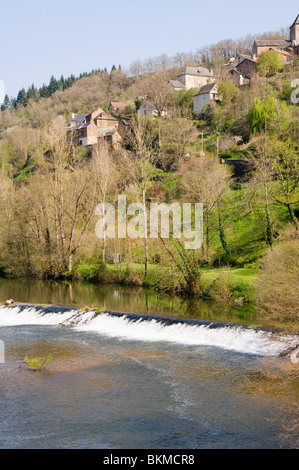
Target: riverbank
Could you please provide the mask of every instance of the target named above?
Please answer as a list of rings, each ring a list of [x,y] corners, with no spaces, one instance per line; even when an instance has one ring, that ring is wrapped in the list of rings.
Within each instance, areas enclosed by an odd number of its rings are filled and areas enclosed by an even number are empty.
[[[96,262],[92,259],[88,259],[78,265],[73,273],[67,273],[63,280],[69,280],[77,282],[85,282],[109,284],[115,284],[129,286],[141,286],[147,288],[153,289],[158,292],[162,292],[179,295],[187,295],[180,288],[176,276],[172,267],[159,264],[149,264],[147,276],[144,275],[144,265],[139,263],[130,263],[104,264]],[[258,268],[240,268],[224,267],[218,268],[204,267],[199,269],[198,284],[198,289],[194,296],[206,300],[213,300],[223,302],[237,301],[239,303],[246,303],[254,301],[253,293],[258,273]]]
[[[295,331],[299,331],[299,325],[295,323],[289,324],[274,321],[260,314],[259,310],[254,303],[241,304],[233,302],[219,302],[211,300],[185,298],[185,297],[158,292],[152,289],[142,287],[113,284],[101,284],[80,282],[40,280],[23,278],[13,279],[0,278],[0,302],[4,302],[8,299],[12,299],[16,302],[35,305],[72,307],[80,310],[89,309],[105,309],[130,313],[137,313],[161,315],[185,319],[196,319],[220,322],[222,321],[243,324],[257,325]]]

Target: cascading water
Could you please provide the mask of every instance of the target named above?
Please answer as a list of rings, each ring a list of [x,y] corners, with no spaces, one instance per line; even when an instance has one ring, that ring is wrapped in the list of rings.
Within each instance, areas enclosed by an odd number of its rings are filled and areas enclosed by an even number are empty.
[[[0,327],[23,325],[58,325],[72,327],[83,332],[85,331],[116,338],[149,342],[167,342],[201,346],[212,346],[242,353],[266,356],[275,356],[290,348],[295,347],[299,341],[299,335],[276,332],[261,328],[243,325],[239,325],[223,322],[214,322],[195,320],[186,320],[155,315],[128,314],[108,311],[99,314],[95,311],[86,311],[81,312],[76,309],[61,307],[45,307],[21,304],[12,307],[0,306]]]

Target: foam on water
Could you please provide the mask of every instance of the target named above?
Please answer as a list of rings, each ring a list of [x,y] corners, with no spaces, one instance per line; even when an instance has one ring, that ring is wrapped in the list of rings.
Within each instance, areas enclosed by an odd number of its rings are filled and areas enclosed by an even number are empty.
[[[76,309],[53,307],[44,308],[35,306],[20,305],[12,307],[0,306],[0,327],[20,325],[64,325],[71,326],[83,332],[87,331],[106,336],[130,340],[153,342],[167,342],[201,346],[212,346],[247,354],[266,355],[278,355],[287,348],[295,346],[299,341],[298,335],[276,333],[267,330],[250,328],[241,325],[193,320],[174,319],[167,317],[131,314],[122,314],[118,312],[105,312],[97,315],[95,311],[88,311],[80,312]]]

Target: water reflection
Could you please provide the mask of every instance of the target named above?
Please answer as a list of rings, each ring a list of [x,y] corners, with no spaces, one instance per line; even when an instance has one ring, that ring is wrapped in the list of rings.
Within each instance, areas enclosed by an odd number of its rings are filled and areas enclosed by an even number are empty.
[[[21,279],[0,279],[0,303],[11,297],[17,302],[41,304],[49,304],[65,306],[72,306],[80,308],[87,307],[103,307],[107,309],[129,313],[142,313],[166,315],[222,321],[231,321],[241,323],[251,323],[255,321],[255,313],[252,306],[235,306],[213,302],[205,302],[200,300],[184,299],[180,297],[161,294],[149,289],[114,285],[102,285],[79,283],[67,283],[48,281]]]

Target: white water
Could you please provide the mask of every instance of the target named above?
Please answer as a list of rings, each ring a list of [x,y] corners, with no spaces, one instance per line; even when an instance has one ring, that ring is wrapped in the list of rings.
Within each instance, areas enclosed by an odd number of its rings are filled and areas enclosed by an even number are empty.
[[[133,321],[125,314],[118,316],[113,316],[113,314],[105,313],[95,316],[95,312],[91,311],[79,313],[76,309],[53,313],[49,313],[38,309],[33,306],[22,308],[18,306],[8,308],[1,306],[0,311],[0,327],[24,325],[60,325],[71,326],[78,330],[92,332],[102,335],[130,340],[153,342],[159,341],[177,343],[188,345],[201,345],[212,346],[243,353],[251,354],[276,356],[289,347],[294,347],[299,341],[296,335],[279,334],[268,331],[251,329],[241,326],[219,326],[215,328],[209,328],[209,325],[181,323],[164,323],[151,317],[144,320],[145,316]]]

